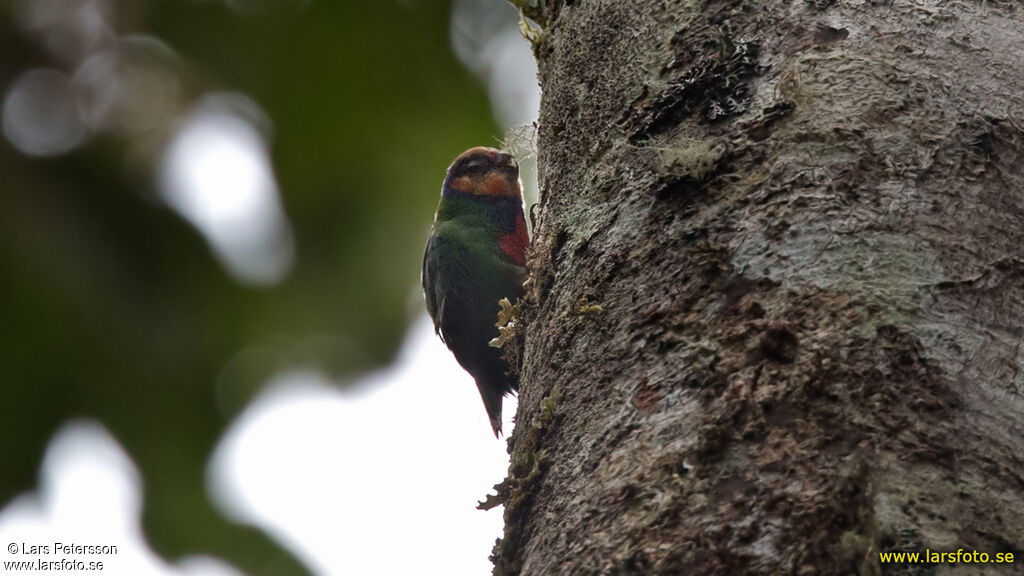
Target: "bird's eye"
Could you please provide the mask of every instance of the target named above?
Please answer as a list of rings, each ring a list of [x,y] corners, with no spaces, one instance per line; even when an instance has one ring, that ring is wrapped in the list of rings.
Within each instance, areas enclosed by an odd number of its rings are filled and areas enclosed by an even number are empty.
[[[486,159],[477,158],[473,158],[467,160],[456,169],[456,173],[464,175],[469,175],[480,174],[488,171],[490,167]]]

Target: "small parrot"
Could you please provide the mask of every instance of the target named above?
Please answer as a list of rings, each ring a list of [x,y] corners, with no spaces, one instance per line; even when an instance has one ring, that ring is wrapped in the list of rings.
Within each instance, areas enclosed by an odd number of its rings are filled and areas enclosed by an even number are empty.
[[[529,238],[525,222],[518,166],[511,155],[491,148],[474,147],[459,155],[449,167],[442,187],[441,196],[424,254],[422,280],[427,310],[433,320],[436,332],[451,351],[461,366],[474,377],[495,436],[501,433],[501,412],[503,397],[518,390],[518,378],[508,374],[508,366],[501,356],[501,350],[490,346],[489,342],[500,335],[496,324],[500,299],[507,298],[511,303],[524,294],[523,284],[527,276],[525,262]]]

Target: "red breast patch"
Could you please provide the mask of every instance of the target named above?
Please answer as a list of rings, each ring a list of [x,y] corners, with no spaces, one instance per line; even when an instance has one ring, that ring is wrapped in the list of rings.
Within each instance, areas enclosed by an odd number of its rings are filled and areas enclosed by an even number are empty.
[[[514,231],[501,237],[499,245],[502,251],[517,264],[521,266],[525,266],[526,258],[526,251],[529,243],[529,239],[523,215],[521,211],[517,214],[516,221],[516,227]]]

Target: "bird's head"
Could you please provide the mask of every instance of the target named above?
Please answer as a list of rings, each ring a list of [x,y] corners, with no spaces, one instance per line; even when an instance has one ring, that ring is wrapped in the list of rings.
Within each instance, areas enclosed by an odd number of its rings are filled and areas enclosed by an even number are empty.
[[[460,154],[448,169],[442,193],[447,194],[451,191],[458,193],[489,197],[504,197],[521,199],[521,189],[519,183],[519,168],[512,155],[492,148],[482,147],[474,147]]]

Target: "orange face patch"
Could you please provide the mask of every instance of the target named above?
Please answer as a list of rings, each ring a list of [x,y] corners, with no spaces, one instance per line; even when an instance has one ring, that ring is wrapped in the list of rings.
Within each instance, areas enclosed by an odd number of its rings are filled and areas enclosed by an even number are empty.
[[[482,195],[502,197],[508,196],[515,197],[519,196],[518,185],[511,183],[501,173],[490,172],[485,175],[478,189],[477,193]]]
[[[475,184],[470,176],[463,176],[454,179],[449,182],[449,187],[453,190],[466,193],[474,193]]]
[[[476,176],[462,176],[452,179],[449,183],[449,188],[457,191],[481,196],[502,197],[521,198],[521,192],[518,181],[510,182],[502,173],[491,172]]]

